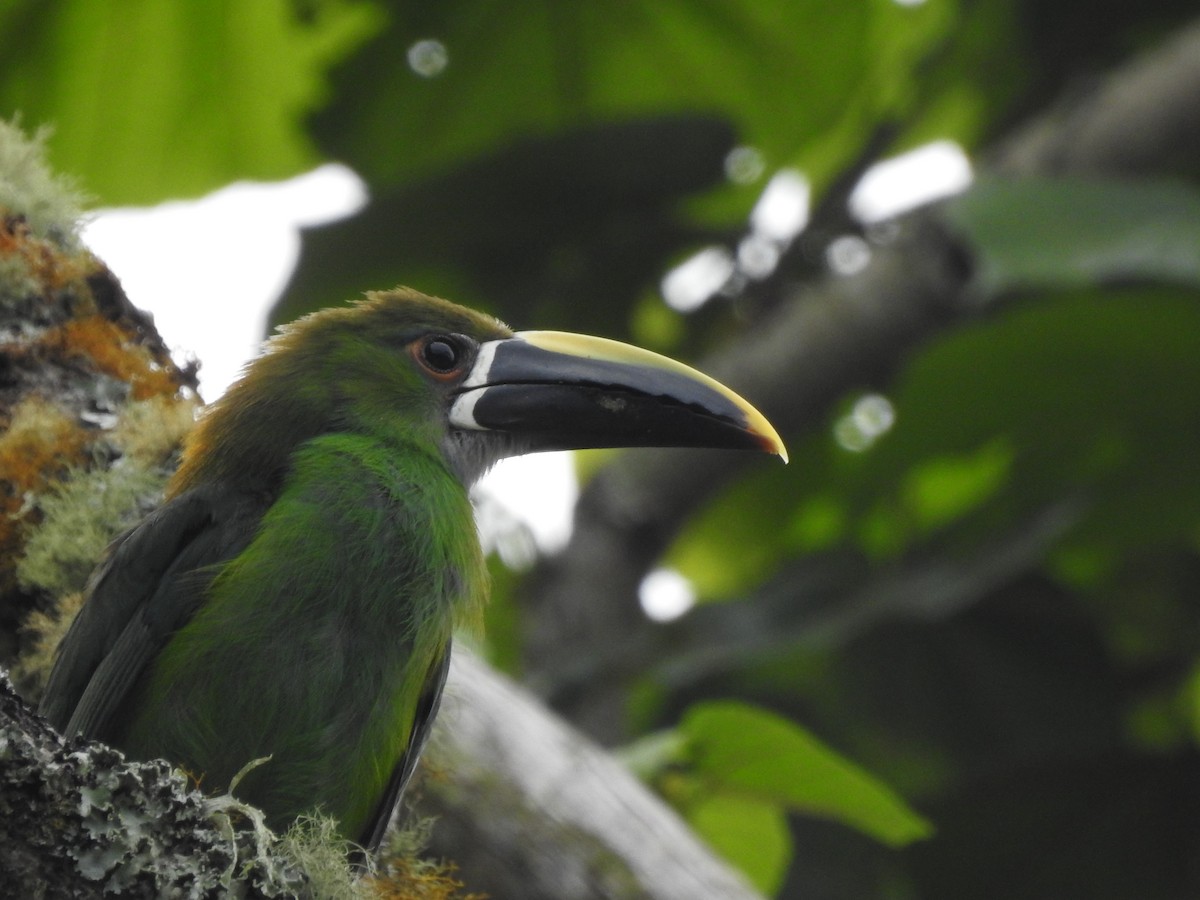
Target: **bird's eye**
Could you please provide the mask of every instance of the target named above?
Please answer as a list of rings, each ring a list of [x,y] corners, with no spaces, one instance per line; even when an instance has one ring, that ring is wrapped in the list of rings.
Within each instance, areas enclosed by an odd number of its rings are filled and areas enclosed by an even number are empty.
[[[444,374],[452,372],[459,365],[462,354],[461,348],[453,339],[442,336],[429,338],[424,344],[421,350],[421,360],[433,373]]]

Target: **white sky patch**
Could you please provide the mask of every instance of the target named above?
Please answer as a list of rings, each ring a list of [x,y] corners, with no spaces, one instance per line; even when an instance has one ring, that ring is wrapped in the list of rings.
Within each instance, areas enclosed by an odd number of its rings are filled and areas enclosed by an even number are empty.
[[[850,211],[862,222],[872,223],[893,217],[928,202],[960,192],[970,185],[973,175],[969,159],[960,146],[953,141],[943,140],[930,143],[898,156],[878,163],[867,170],[849,198]]]
[[[236,378],[243,363],[256,354],[263,338],[268,307],[283,288],[299,256],[299,227],[341,218],[361,208],[367,197],[362,181],[347,167],[330,164],[281,183],[234,183],[196,201],[174,201],[150,208],[120,208],[97,211],[84,228],[83,239],[116,273],[133,304],[152,313],[161,336],[172,349],[200,359],[201,396],[211,402]]]
[[[799,234],[807,224],[810,210],[811,187],[808,181],[799,171],[792,169],[782,169],[771,178],[750,214],[750,223],[754,232],[761,237],[780,242],[789,242]]]
[[[667,272],[659,287],[668,306],[682,313],[694,312],[728,286],[736,284],[739,278],[762,279],[773,272],[785,248],[808,224],[811,191],[809,182],[798,170],[782,169],[769,180],[752,210],[749,219],[750,231],[737,247],[736,256],[727,248],[718,245],[704,248]],[[762,159],[752,148],[737,148],[727,161],[727,168],[738,151],[743,151],[760,164]]]
[[[449,55],[446,47],[441,41],[434,39],[425,39],[416,42],[408,48],[406,58],[411,69],[417,74],[427,78],[432,78],[442,74],[449,63]]]
[[[677,570],[666,568],[660,568],[652,571],[644,578],[639,587],[639,600],[646,617],[659,622],[668,622],[676,619],[688,612],[695,604],[696,596],[691,582]]]
[[[779,243],[763,237],[756,232],[752,232],[739,242],[737,250],[737,260],[740,270],[751,278],[765,278],[773,272],[779,261],[782,251]]]
[[[713,246],[700,251],[669,271],[662,280],[661,291],[667,305],[680,312],[690,312],[700,307],[722,288],[735,271],[735,262],[729,251],[722,247]]]
[[[835,422],[833,429],[835,438],[839,445],[848,451],[857,453],[866,451],[894,426],[896,419],[896,414],[893,404],[886,396],[871,393],[864,395],[857,400],[849,413]]]
[[[852,275],[864,270],[871,260],[872,252],[868,243],[856,235],[843,235],[832,240],[826,249],[826,258],[829,266],[834,273],[841,275]]]
[[[737,146],[725,157],[724,166],[726,175],[733,183],[741,185],[751,184],[761,178],[766,168],[766,163],[762,154],[755,148],[748,146]]]
[[[573,513],[579,490],[571,451],[538,453],[502,460],[478,482],[475,490],[484,494],[511,517],[510,521],[528,529],[539,552],[547,554],[557,552],[565,546],[571,534]],[[484,536],[501,543],[506,539],[503,534]]]

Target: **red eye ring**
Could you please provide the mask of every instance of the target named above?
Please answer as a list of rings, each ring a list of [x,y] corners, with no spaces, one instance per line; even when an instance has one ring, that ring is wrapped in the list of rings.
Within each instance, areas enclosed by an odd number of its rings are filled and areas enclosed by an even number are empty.
[[[425,341],[421,351],[422,359],[427,368],[438,374],[446,374],[457,368],[460,358],[460,349],[450,339],[442,337],[436,337]]]
[[[431,376],[441,381],[451,381],[462,375],[463,370],[470,357],[470,349],[461,338],[455,335],[436,334],[428,336],[411,344],[411,351],[416,362]]]

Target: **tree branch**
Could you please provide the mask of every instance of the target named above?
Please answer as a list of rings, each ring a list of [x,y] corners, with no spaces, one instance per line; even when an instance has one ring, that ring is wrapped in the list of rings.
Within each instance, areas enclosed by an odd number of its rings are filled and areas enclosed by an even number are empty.
[[[456,647],[443,706],[431,748],[431,770],[444,774],[427,778],[421,812],[436,816],[432,850],[454,859],[468,887],[496,897],[555,900],[615,897],[632,898],[739,900],[760,896],[695,837],[685,823],[618,762],[553,715],[527,692]]]
[[[618,742],[624,735],[624,682],[635,670],[622,650],[654,626],[643,617],[637,602],[637,586],[692,513],[752,467],[772,462],[733,454],[667,450],[624,454],[589,483],[577,506],[573,538],[561,554],[542,561],[531,582],[524,650],[529,684],[572,721],[604,742]],[[937,208],[916,211],[897,222],[900,238],[877,251],[864,271],[849,277],[828,276],[799,290],[786,302],[700,366],[754,401],[791,440],[823,424],[836,400],[855,388],[882,384],[928,341],[981,313],[971,292],[970,252],[940,225]],[[1200,142],[1200,20],[1160,46],[1112,73],[1090,94],[1027,123],[984,159],[999,174],[1092,173],[1148,174],[1196,168]]]

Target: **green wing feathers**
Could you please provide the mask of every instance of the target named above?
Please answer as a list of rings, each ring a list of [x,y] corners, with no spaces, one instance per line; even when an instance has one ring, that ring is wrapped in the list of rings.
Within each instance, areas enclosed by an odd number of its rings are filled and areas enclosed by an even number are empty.
[[[126,538],[113,554],[93,589],[103,608],[90,601],[67,637],[72,663],[56,671],[44,707],[60,727],[69,720],[79,733],[111,740],[135,758],[166,758],[181,764],[209,790],[221,790],[248,761],[271,756],[240,783],[237,796],[269,810],[272,827],[285,828],[297,815],[317,807],[341,820],[343,832],[377,844],[403,782],[410,777],[440,695],[454,622],[484,602],[486,575],[467,495],[440,459],[420,451],[397,455],[395,447],[362,435],[326,435],[299,448],[278,498],[247,528],[249,501],[211,495],[202,503],[184,493]],[[146,553],[148,541],[158,541],[157,553]]]

